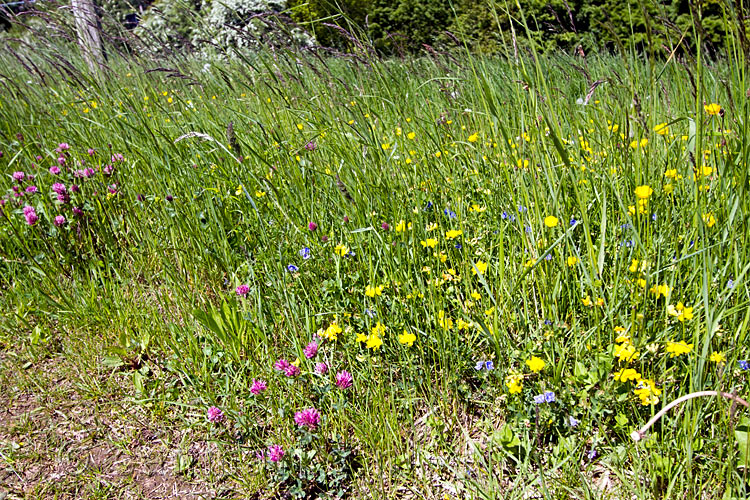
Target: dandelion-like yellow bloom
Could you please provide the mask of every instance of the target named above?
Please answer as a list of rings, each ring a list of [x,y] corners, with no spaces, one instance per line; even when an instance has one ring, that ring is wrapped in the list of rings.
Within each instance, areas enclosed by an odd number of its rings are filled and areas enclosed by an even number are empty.
[[[572,267],[576,265],[579,261],[579,260],[577,257],[573,256],[568,256],[566,260],[567,265],[570,267]]]
[[[526,364],[532,372],[537,373],[541,371],[546,365],[545,361],[540,358],[536,356],[532,356],[529,360],[526,361]]]
[[[713,351],[709,359],[713,362],[718,363],[716,364],[721,364],[726,362],[726,358],[723,352],[719,352]]]
[[[635,190],[635,194],[639,199],[644,200],[648,199],[653,193],[653,189],[650,186],[646,185],[640,185],[642,186],[638,186]]]
[[[716,103],[712,103],[704,106],[705,113],[711,116],[719,115],[720,114],[722,110],[720,105]]]
[[[468,141],[472,143],[476,143],[479,138],[479,137],[478,133],[474,133],[468,137]]]

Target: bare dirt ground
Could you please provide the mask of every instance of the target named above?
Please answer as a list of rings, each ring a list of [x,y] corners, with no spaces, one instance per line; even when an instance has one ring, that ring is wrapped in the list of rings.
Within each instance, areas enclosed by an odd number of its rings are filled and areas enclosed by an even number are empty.
[[[221,460],[217,449],[212,443],[195,439],[185,430],[179,431],[150,418],[140,405],[122,403],[133,398],[129,394],[113,393],[112,373],[96,378],[75,376],[77,367],[68,365],[62,356],[45,359],[35,363],[18,362],[12,353],[0,352],[0,500],[20,498],[55,498],[59,499],[100,498],[196,499],[234,497],[232,487],[222,490]]]

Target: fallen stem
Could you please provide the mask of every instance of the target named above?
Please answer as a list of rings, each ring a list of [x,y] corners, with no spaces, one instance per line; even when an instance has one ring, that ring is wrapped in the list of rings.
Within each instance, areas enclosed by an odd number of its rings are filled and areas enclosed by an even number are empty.
[[[641,440],[652,425],[656,423],[660,418],[672,408],[687,400],[699,397],[708,396],[721,396],[732,400],[746,407],[750,408],[750,404],[741,398],[733,394],[719,391],[700,391],[698,392],[690,393],[675,400],[666,406],[655,415],[640,429],[632,432],[630,436],[636,443]]]

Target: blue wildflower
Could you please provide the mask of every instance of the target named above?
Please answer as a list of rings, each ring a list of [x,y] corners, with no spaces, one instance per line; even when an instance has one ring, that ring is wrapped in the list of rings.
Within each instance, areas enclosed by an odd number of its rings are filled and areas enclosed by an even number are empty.
[[[535,395],[533,399],[535,404],[541,404],[545,403],[545,399],[544,394]]]
[[[730,278],[727,282],[727,285],[726,285],[728,289],[733,289],[734,285],[734,281],[731,279]]]
[[[572,416],[569,416],[568,419],[568,425],[571,427],[576,427],[581,422]]]
[[[556,400],[555,393],[551,391],[547,391],[543,394],[545,402],[550,403],[555,402]]]
[[[739,360],[738,362],[741,369],[745,371],[746,371],[750,370],[750,362],[749,362],[746,360]]]
[[[290,272],[296,272],[299,270],[298,266],[297,266],[293,264],[289,264],[286,269]]]
[[[456,213],[455,212],[451,210],[446,208],[445,210],[444,208],[444,214],[450,218],[451,219],[456,217]]]
[[[304,247],[299,251],[299,255],[304,259],[306,260],[310,258],[311,256],[311,252],[309,248],[308,247]]]

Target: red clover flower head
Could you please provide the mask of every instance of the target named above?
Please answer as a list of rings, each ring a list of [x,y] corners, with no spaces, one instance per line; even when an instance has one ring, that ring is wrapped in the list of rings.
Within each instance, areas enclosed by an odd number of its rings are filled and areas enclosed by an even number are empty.
[[[317,343],[318,342],[313,341],[309,343],[308,343],[306,347],[304,348],[303,352],[306,358],[310,359],[316,356],[319,347]]]
[[[342,389],[346,389],[351,387],[353,380],[353,376],[347,371],[342,371],[337,373],[336,378],[336,386]]]
[[[252,384],[250,390],[251,394],[258,395],[267,389],[267,385],[265,381],[253,379]]]
[[[214,406],[210,406],[207,411],[207,417],[210,422],[215,423],[219,423],[223,422],[226,418],[221,409]]]
[[[284,451],[282,447],[278,445],[271,445],[268,449],[268,457],[271,462],[279,462],[284,455]]]
[[[304,427],[312,431],[316,430],[320,422],[320,413],[314,408],[309,408],[295,413],[294,418],[295,422],[301,427]]]

